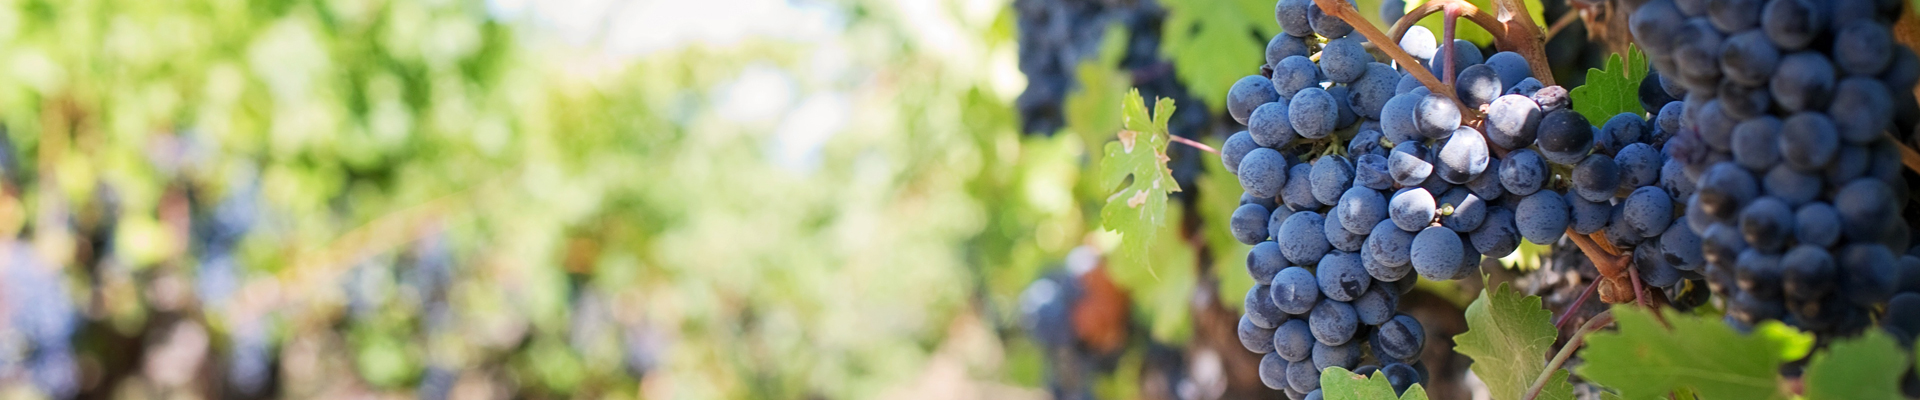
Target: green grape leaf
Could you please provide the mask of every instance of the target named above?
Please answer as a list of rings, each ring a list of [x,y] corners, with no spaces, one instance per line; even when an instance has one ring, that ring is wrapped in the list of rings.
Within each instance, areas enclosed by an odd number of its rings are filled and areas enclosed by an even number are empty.
[[[1493,400],[1520,400],[1527,390],[1546,368],[1546,358],[1557,338],[1557,331],[1552,322],[1552,312],[1541,307],[1540,297],[1523,295],[1503,283],[1496,289],[1486,290],[1464,310],[1468,331],[1455,337],[1455,350],[1475,361],[1471,368],[1486,384]],[[1566,379],[1567,371],[1557,369],[1536,399],[1573,399],[1572,386]]]
[[[1416,383],[1400,396],[1395,396],[1390,383],[1383,373],[1375,372],[1371,377],[1359,375],[1337,366],[1323,370],[1321,377],[1321,392],[1325,400],[1424,400],[1428,399],[1423,387]]]
[[[1864,336],[1834,343],[1827,349],[1814,355],[1803,376],[1806,398],[1814,400],[1837,399],[1894,399],[1903,397],[1898,389],[1901,376],[1909,366],[1907,356],[1892,338],[1878,330],[1869,330]]]
[[[1171,0],[1163,3],[1168,12],[1162,32],[1161,50],[1172,62],[1179,80],[1211,110],[1224,110],[1224,102],[1231,85],[1244,76],[1256,74],[1265,61],[1264,52],[1267,40],[1280,31],[1273,12],[1274,2],[1270,0]]]
[[[1664,327],[1652,313],[1629,305],[1613,307],[1617,331],[1591,333],[1580,355],[1586,362],[1577,369],[1578,374],[1589,381],[1617,391],[1626,399],[1646,399],[1663,398],[1676,389],[1690,389],[1705,399],[1786,399],[1790,395],[1783,390],[1777,369],[1783,362],[1800,358],[1810,347],[1813,338],[1777,322],[1762,323],[1752,334],[1742,335],[1716,317],[1675,314],[1664,315],[1671,328]]]
[[[1157,100],[1151,119],[1137,89],[1129,92],[1122,109],[1123,128],[1118,135],[1118,141],[1107,143],[1100,167],[1101,187],[1112,188],[1132,180],[1126,187],[1108,197],[1107,203],[1101,210],[1103,228],[1120,233],[1122,240],[1117,253],[1121,259],[1144,261],[1148,249],[1160,227],[1166,226],[1168,193],[1180,190],[1167,165],[1168,159],[1166,152],[1169,142],[1168,121],[1175,108],[1173,100],[1165,98]]]
[[[1582,86],[1571,89],[1569,95],[1574,111],[1578,112],[1596,127],[1604,124],[1609,118],[1624,112],[1641,114],[1645,111],[1639,101],[1638,92],[1639,84],[1649,72],[1645,55],[1634,46],[1630,44],[1624,64],[1620,54],[1609,55],[1605,70],[1589,68],[1585,82]]]

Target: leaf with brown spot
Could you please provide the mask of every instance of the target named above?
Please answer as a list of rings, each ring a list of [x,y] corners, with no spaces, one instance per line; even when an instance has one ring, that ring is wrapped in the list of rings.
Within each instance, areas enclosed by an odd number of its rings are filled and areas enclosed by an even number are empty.
[[[1121,187],[1101,210],[1103,228],[1117,232],[1123,237],[1116,254],[1122,259],[1145,262],[1148,247],[1157,231],[1168,223],[1167,210],[1168,193],[1180,190],[1172,178],[1165,153],[1170,143],[1167,122],[1175,108],[1172,100],[1163,98],[1157,101],[1151,115],[1136,89],[1128,93],[1123,105],[1123,130],[1118,133],[1118,141],[1108,143],[1100,163],[1100,175],[1102,187]]]

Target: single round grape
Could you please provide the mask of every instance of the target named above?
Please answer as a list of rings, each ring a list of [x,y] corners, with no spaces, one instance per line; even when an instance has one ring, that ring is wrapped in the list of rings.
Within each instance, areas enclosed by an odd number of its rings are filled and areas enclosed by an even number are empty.
[[[1271,85],[1279,97],[1293,99],[1300,90],[1310,88],[1318,88],[1322,78],[1319,72],[1318,66],[1306,57],[1298,56],[1291,56],[1281,60],[1273,69]]]
[[[1324,138],[1337,127],[1339,113],[1333,96],[1325,90],[1318,87],[1306,87],[1298,90],[1292,97],[1287,106],[1288,116],[1295,133],[1304,138],[1315,139]]]
[[[1385,135],[1388,141],[1397,143],[1405,141],[1421,140],[1425,138],[1419,133],[1419,129],[1414,123],[1414,114],[1424,96],[1408,93],[1395,95],[1383,104],[1380,115],[1382,131]]]
[[[1274,390],[1280,390],[1288,387],[1286,371],[1290,363],[1276,353],[1270,353],[1263,356],[1259,364],[1259,374],[1262,384],[1268,388]]]
[[[1277,205],[1272,211],[1267,224],[1269,237],[1278,237],[1284,223],[1294,212],[1291,208],[1283,205]],[[1284,256],[1280,259],[1284,260]]]
[[[1442,179],[1452,184],[1465,184],[1485,172],[1489,164],[1490,155],[1485,139],[1477,130],[1467,126],[1461,126],[1456,128],[1438,153],[1437,173]]]
[[[1892,59],[1890,49],[1894,44],[1890,33],[1885,26],[1875,23],[1859,23],[1861,24],[1837,25],[1838,31],[1835,36],[1832,48],[1833,55],[1832,59],[1841,71],[1854,75],[1874,75],[1882,72]]]
[[[1414,368],[1406,364],[1395,362],[1381,367],[1380,372],[1387,378],[1390,385],[1394,390],[1396,396],[1402,395],[1414,385],[1420,381],[1420,372]]]
[[[1249,351],[1258,354],[1265,354],[1274,351],[1272,338],[1273,330],[1262,328],[1254,324],[1249,315],[1243,315],[1240,319],[1237,332],[1242,345]]]
[[[1331,96],[1333,101],[1337,115],[1334,126],[1338,129],[1344,127],[1352,126],[1358,119],[1357,115],[1353,112],[1352,107],[1348,100],[1350,96],[1348,89],[1345,85],[1334,85],[1324,90]]]
[[[1288,57],[1295,56],[1308,57],[1312,56],[1312,50],[1303,38],[1283,33],[1274,36],[1269,42],[1266,48],[1265,55],[1266,65],[1270,67],[1277,67],[1280,61]]]
[[[1810,50],[1785,55],[1780,60],[1769,85],[1773,99],[1783,108],[1790,111],[1818,110],[1818,106],[1826,104],[1835,86],[1836,73],[1832,65],[1824,55]],[[1774,0],[1775,2],[1794,1],[1799,0]]]
[[[1418,132],[1425,137],[1436,139],[1445,138],[1452,134],[1460,126],[1461,120],[1460,112],[1451,98],[1437,94],[1429,94],[1422,97],[1415,109],[1413,115],[1414,124]]]
[[[1776,117],[1764,116],[1740,122],[1733,130],[1731,140],[1731,150],[1736,163],[1753,171],[1765,171],[1779,164],[1782,157],[1778,138],[1782,123]]]
[[[1315,210],[1323,206],[1313,197],[1311,177],[1313,166],[1309,163],[1297,163],[1289,167],[1287,175],[1288,179],[1283,187],[1282,194],[1278,197],[1289,207],[1296,210]]]
[[[1573,186],[1575,194],[1580,198],[1595,202],[1607,201],[1612,198],[1615,191],[1620,185],[1619,169],[1613,158],[1602,154],[1592,154],[1575,166],[1572,175]]]
[[[1362,234],[1356,234],[1349,232],[1343,227],[1341,207],[1336,206],[1327,212],[1323,226],[1324,235],[1334,251],[1328,254],[1343,252],[1355,252],[1360,251],[1366,237]]]
[[[1335,155],[1329,155],[1316,160],[1313,164],[1311,180],[1313,197],[1320,203],[1331,205],[1337,204],[1341,196],[1351,187],[1354,175],[1350,161],[1343,156]]]
[[[1465,68],[1455,80],[1455,89],[1457,97],[1469,108],[1477,109],[1490,103],[1495,98],[1501,95],[1504,89],[1501,83],[1501,78],[1491,66],[1480,64]],[[1323,55],[1323,65],[1325,64]]]
[[[1739,254],[1736,260],[1735,274],[1737,286],[1744,292],[1763,299],[1778,299],[1781,295],[1780,291],[1784,277],[1784,270],[1780,262],[1780,256],[1759,251],[1755,249],[1749,248]]]
[[[1264,104],[1255,109],[1248,119],[1248,130],[1253,140],[1258,146],[1279,149],[1286,147],[1299,137],[1293,129],[1288,117],[1289,111],[1289,100],[1282,100]]]
[[[1777,198],[1768,196],[1756,199],[1742,210],[1738,220],[1743,239],[1754,249],[1770,254],[1776,254],[1784,249],[1793,237],[1794,223],[1793,211],[1787,203]]]
[[[1495,72],[1499,79],[1502,92],[1507,88],[1512,88],[1523,80],[1532,77],[1532,73],[1529,62],[1522,56],[1512,51],[1502,51],[1486,58],[1485,64]]]
[[[1358,365],[1361,358],[1361,350],[1359,341],[1350,341],[1341,345],[1328,345],[1316,342],[1311,357],[1316,368],[1325,369],[1331,367],[1352,368]]]
[[[1363,247],[1379,267],[1403,267],[1409,264],[1409,248],[1414,234],[1401,229],[1390,220],[1385,220],[1377,224],[1370,232]],[[1384,281],[1394,281],[1405,275],[1406,268],[1388,268],[1381,271],[1374,271],[1376,266],[1368,265],[1369,273],[1377,279]]]
[[[1521,238],[1514,221],[1514,213],[1503,207],[1491,207],[1484,222],[1476,229],[1469,233],[1468,239],[1474,250],[1488,257],[1497,258],[1505,257],[1518,248]]]
[[[1261,146],[1254,142],[1249,131],[1240,131],[1230,136],[1224,143],[1220,150],[1223,164],[1229,173],[1237,173],[1239,165],[1248,153]]]
[[[1303,318],[1292,318],[1276,328],[1271,339],[1275,347],[1274,354],[1278,354],[1285,360],[1293,362],[1305,361],[1310,357],[1314,341],[1308,322]]]
[[[1638,273],[1639,277],[1646,285],[1660,287],[1669,287],[1679,282],[1684,276],[1682,271],[1667,263],[1655,246],[1643,246],[1636,247],[1632,250],[1633,266]]]
[[[1357,254],[1337,251],[1326,254],[1315,270],[1320,288],[1326,298],[1343,302],[1353,301],[1366,291],[1372,278],[1366,273]]]
[[[1817,5],[1808,0],[1769,0],[1762,12],[1762,26],[1766,34],[1775,44],[1784,49],[1802,49],[1812,43],[1826,28],[1826,21]]]
[[[1246,204],[1239,207],[1233,212],[1229,224],[1231,230],[1235,238],[1244,244],[1252,245],[1266,240],[1268,233],[1267,223],[1271,214],[1265,207],[1255,204]]]
[[[1665,163],[1662,155],[1651,145],[1644,143],[1632,143],[1621,149],[1614,158],[1619,170],[1619,189],[1629,189],[1643,187],[1656,186],[1659,182],[1660,171]]]
[[[1685,225],[1683,221],[1674,221],[1659,238],[1659,249],[1664,260],[1675,268],[1687,271],[1695,271],[1705,263],[1701,250],[1700,237]]]
[[[1819,171],[1829,162],[1834,162],[1834,156],[1839,150],[1839,135],[1836,124],[1823,113],[1802,112],[1793,114],[1780,124],[1780,158],[1793,167],[1802,171]]]
[[[1375,355],[1383,361],[1403,362],[1416,360],[1424,346],[1424,328],[1416,319],[1405,314],[1399,314],[1380,326],[1372,339],[1377,351]]]
[[[1663,107],[1655,119],[1655,124],[1658,130],[1669,132],[1678,132],[1685,127],[1690,126],[1690,122],[1682,117],[1683,111],[1685,106],[1684,102],[1673,102]]]
[[[1449,280],[1458,273],[1457,269],[1461,267],[1460,261],[1463,257],[1463,244],[1458,233],[1443,227],[1430,227],[1423,230],[1413,238],[1410,254],[1410,259],[1415,269],[1423,278],[1431,280]]]
[[[1837,84],[1828,111],[1841,139],[1847,144],[1864,145],[1872,143],[1881,137],[1893,119],[1893,99],[1885,84],[1877,79],[1856,76],[1843,79]]]
[[[1277,273],[1288,266],[1286,259],[1280,250],[1279,244],[1273,241],[1266,241],[1255,245],[1249,252],[1247,259],[1247,266],[1249,274],[1255,278],[1257,283],[1264,284],[1270,284]]]
[[[1250,75],[1242,78],[1231,87],[1228,94],[1228,109],[1231,116],[1239,123],[1246,124],[1249,116],[1255,108],[1267,103],[1276,101],[1280,98],[1275,91],[1272,81],[1256,75]]]
[[[1287,35],[1304,38],[1311,36],[1314,32],[1309,21],[1309,8],[1313,5],[1313,0],[1281,0],[1276,3],[1275,13],[1277,23]]]
[[[1408,188],[1397,193],[1389,200],[1389,218],[1401,229],[1408,232],[1418,232],[1428,227],[1437,213],[1437,204],[1430,192],[1423,188]]]
[[[1567,196],[1571,212],[1571,227],[1575,233],[1584,235],[1598,232],[1605,228],[1611,216],[1613,205],[1609,202],[1593,202],[1573,196]]]
[[[1287,182],[1287,167],[1285,157],[1278,152],[1268,148],[1259,148],[1251,151],[1243,158],[1236,174],[1239,179],[1244,191],[1257,197],[1273,197],[1279,195],[1281,187]]]
[[[1893,253],[1880,244],[1852,244],[1841,249],[1838,254],[1838,265],[1841,270],[1840,293],[1855,305],[1868,306],[1884,302],[1891,297],[1898,281],[1898,271]]]
[[[1747,85],[1765,85],[1779,62],[1780,52],[1761,30],[1755,29],[1732,35],[1725,40],[1720,51],[1719,67],[1726,78]],[[1724,1],[1756,1],[1754,0],[1720,0]]]
[[[1304,268],[1295,266],[1284,269],[1274,276],[1272,280],[1270,297],[1273,303],[1283,311],[1289,314],[1300,315],[1308,313],[1321,298],[1321,294],[1316,278],[1313,273]]]
[[[1350,36],[1328,40],[1321,49],[1319,64],[1322,74],[1334,82],[1341,83],[1352,83],[1366,73],[1368,64],[1374,62],[1374,58],[1363,48],[1360,40]]]
[[[1394,182],[1389,169],[1389,163],[1383,155],[1375,154],[1363,154],[1354,159],[1355,165],[1355,175],[1354,184],[1358,187],[1376,190],[1389,190],[1393,188]]]
[[[1353,187],[1345,191],[1338,200],[1338,206],[1341,210],[1342,227],[1352,233],[1358,235],[1366,235],[1381,221],[1387,218],[1388,203],[1386,197],[1377,191],[1363,187]]]
[[[1780,264],[1784,272],[1783,289],[1787,299],[1799,301],[1815,301],[1824,297],[1835,289],[1838,279],[1838,270],[1830,253],[1823,247],[1807,244],[1801,244],[1787,251],[1781,259]]]
[[[1525,196],[1530,195],[1540,190],[1544,184],[1548,170],[1545,160],[1532,150],[1523,148],[1508,153],[1507,158],[1500,165],[1499,176],[1502,187],[1509,192],[1519,196]]]
[[[1343,20],[1334,15],[1323,12],[1317,2],[1309,5],[1309,22],[1313,31],[1321,36],[1329,38],[1341,38],[1352,32],[1353,28]],[[1347,0],[1348,7],[1353,7],[1353,1]]]
[[[1365,66],[1364,74],[1350,84],[1349,103],[1356,114],[1369,119],[1383,119],[1382,111],[1388,101],[1395,95],[1394,90],[1400,76],[1392,67],[1382,63],[1372,62]]]
[[[1601,231],[1609,241],[1616,246],[1623,248],[1632,248],[1645,240],[1645,236],[1635,229],[1626,220],[1626,204],[1622,202],[1614,205],[1610,210],[1608,226]]]
[[[1547,158],[1554,159],[1556,154],[1585,156],[1593,144],[1594,128],[1586,119],[1578,113],[1568,109],[1561,109],[1549,112],[1542,118],[1538,131],[1537,142],[1541,150],[1546,151]],[[1578,157],[1569,161],[1578,161]],[[1568,164],[1573,162],[1562,162]]]
[[[1795,238],[1800,243],[1824,247],[1832,246],[1837,243],[1842,231],[1840,212],[1830,204],[1822,202],[1813,202],[1800,206],[1795,212]]]
[[[1742,205],[1758,195],[1757,182],[1749,172],[1730,162],[1723,162],[1713,165],[1702,179],[1698,181],[1697,192],[1702,210],[1721,220],[1731,220]]]
[[[1695,182],[1686,174],[1684,164],[1680,162],[1666,162],[1661,166],[1659,181],[1659,185],[1677,199],[1691,197],[1695,189]]]
[[[1324,235],[1324,216],[1314,212],[1296,212],[1284,222],[1280,231],[1280,239],[1281,249],[1288,261],[1296,265],[1313,265],[1332,247]]]
[[[1396,144],[1388,158],[1389,173],[1396,183],[1403,186],[1418,186],[1428,180],[1435,168],[1426,158],[1427,152],[1423,146],[1413,141],[1407,141]]]
[[[1323,298],[1311,311],[1308,316],[1308,321],[1314,337],[1319,343],[1334,345],[1344,344],[1349,341],[1357,330],[1359,325],[1357,312],[1347,303]]]
[[[1439,48],[1436,36],[1424,26],[1412,25],[1399,40],[1399,47],[1414,57],[1423,61],[1433,59]]]
[[[1532,243],[1544,245],[1556,242],[1569,225],[1569,208],[1566,200],[1553,191],[1539,191],[1522,199],[1514,210],[1515,224],[1522,237]]]
[[[1289,365],[1287,371],[1289,387],[1295,391],[1302,393],[1310,392],[1319,388],[1321,372],[1310,362],[1295,362]]]
[[[1632,143],[1641,143],[1648,135],[1649,126],[1646,121],[1637,114],[1628,112],[1623,112],[1608,119],[1601,128],[1603,135],[1609,139],[1605,144],[1601,143],[1596,139],[1596,146],[1603,146],[1610,155]]]
[[[1375,284],[1351,303],[1362,324],[1377,326],[1391,319],[1397,308],[1397,295],[1392,293],[1384,284]]]
[[[1536,103],[1525,96],[1511,94],[1497,97],[1488,107],[1483,127],[1486,131],[1487,137],[1492,143],[1506,149],[1522,149],[1532,145],[1543,114]]]
[[[1891,201],[1893,197],[1892,191],[1884,182],[1874,179],[1857,179],[1845,184],[1834,197],[1832,204],[1841,216],[1841,223],[1845,237],[1857,241],[1873,241],[1887,234],[1900,214],[1899,206]]]
[[[1451,208],[1453,212],[1440,217],[1440,221],[1443,226],[1461,233],[1467,233],[1477,228],[1484,222],[1489,204],[1463,187],[1457,187],[1444,193],[1437,201],[1440,209]]]

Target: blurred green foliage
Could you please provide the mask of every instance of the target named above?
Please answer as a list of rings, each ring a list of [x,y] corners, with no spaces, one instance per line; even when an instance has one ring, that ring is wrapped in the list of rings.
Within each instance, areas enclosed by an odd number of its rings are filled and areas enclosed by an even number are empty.
[[[1085,243],[1100,197],[1081,169],[1103,138],[1020,136],[1010,104],[1024,82],[1015,68],[1010,11],[1004,1],[900,2],[850,0],[825,4],[839,23],[823,38],[752,37],[726,45],[700,43],[623,57],[563,41],[491,15],[485,4],[459,1],[291,0],[19,1],[0,3],[0,116],[21,160],[4,225],[64,268],[90,329],[77,351],[113,372],[90,371],[88,394],[163,389],[185,393],[220,386],[171,383],[114,366],[134,358],[112,346],[114,338],[153,338],[176,324],[206,326],[212,344],[204,363],[219,364],[234,338],[265,331],[279,372],[278,394],[292,398],[437,390],[533,397],[759,398],[917,397],[955,383],[1008,398],[1035,394],[999,382],[1034,385],[1037,361],[1012,334],[1019,290],[1073,247]],[[207,279],[210,252],[195,227],[220,200],[258,193],[258,219],[231,252],[240,268],[231,296],[189,294],[173,303],[166,285]],[[430,244],[443,245],[452,260],[444,297],[410,281]],[[110,226],[111,252],[95,258],[81,251],[100,226]],[[206,368],[193,382],[220,382],[220,368]]]

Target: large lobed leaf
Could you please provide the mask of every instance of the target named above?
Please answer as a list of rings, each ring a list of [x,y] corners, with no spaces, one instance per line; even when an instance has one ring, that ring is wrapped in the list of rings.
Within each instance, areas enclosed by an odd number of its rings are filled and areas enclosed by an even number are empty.
[[[1612,309],[1618,331],[1592,333],[1588,339],[1588,346],[1579,353],[1586,362],[1576,370],[1583,378],[1616,391],[1625,399],[1647,399],[1664,398],[1675,390],[1688,389],[1705,399],[1786,399],[1790,395],[1783,389],[1778,373],[1780,364],[1804,356],[1813,343],[1811,337],[1776,322],[1762,323],[1752,334],[1742,335],[1715,317],[1705,317],[1686,314],[1664,315],[1671,328],[1664,327],[1651,312],[1622,304]]]
[[[1614,116],[1624,112],[1641,114],[1645,111],[1639,101],[1638,92],[1639,84],[1648,74],[1646,55],[1630,44],[1624,64],[1620,54],[1609,55],[1605,70],[1589,68],[1584,85],[1572,89],[1569,93],[1573,108],[1595,126],[1601,125]]]
[[[1557,330],[1551,322],[1552,312],[1543,308],[1539,297],[1522,295],[1504,283],[1496,289],[1483,291],[1479,298],[1467,307],[1465,315],[1469,330],[1455,337],[1456,351],[1475,360],[1471,368],[1486,384],[1493,400],[1520,400],[1530,386],[1546,368],[1546,358],[1557,338]],[[1565,370],[1556,370],[1536,399],[1573,399],[1573,393]]]
[[[1102,209],[1102,226],[1121,235],[1123,240],[1116,252],[1121,260],[1144,261],[1149,247],[1160,228],[1167,225],[1167,209],[1168,193],[1180,190],[1167,165],[1166,151],[1170,142],[1167,122],[1175,108],[1172,99],[1158,99],[1151,118],[1137,89],[1129,92],[1122,109],[1123,129],[1119,132],[1117,141],[1107,143],[1100,165],[1100,185],[1106,189],[1130,182],[1126,187],[1108,197],[1107,203]]]
[[[1346,369],[1336,366],[1323,370],[1321,377],[1321,389],[1324,400],[1427,400],[1428,398],[1422,386],[1416,383],[1400,396],[1395,395],[1389,381],[1383,373],[1375,372],[1371,377],[1355,374]]]

